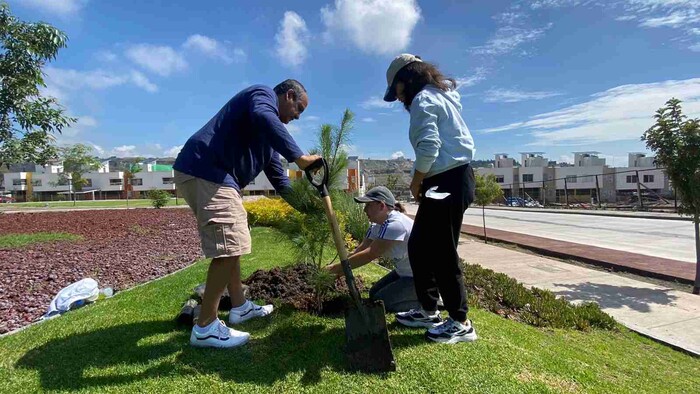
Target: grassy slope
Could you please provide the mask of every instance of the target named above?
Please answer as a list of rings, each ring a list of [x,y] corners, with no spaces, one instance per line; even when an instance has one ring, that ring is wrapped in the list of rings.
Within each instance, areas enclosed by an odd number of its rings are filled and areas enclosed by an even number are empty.
[[[214,392],[384,392],[434,392],[457,391],[514,393],[571,392],[687,392],[700,385],[700,361],[624,330],[620,334],[603,331],[583,332],[538,329],[508,320],[482,310],[473,310],[470,314],[481,338],[476,343],[453,346],[425,343],[422,330],[399,328],[390,315],[388,320],[399,371],[385,376],[357,374],[346,371],[342,348],[344,341],[343,318],[323,318],[280,308],[269,318],[247,322],[239,328],[252,332],[252,342],[242,348],[230,350],[193,349],[187,345],[189,332],[175,328],[173,318],[194,287],[205,279],[206,263],[200,262],[184,271],[41,324],[0,340],[0,392],[22,392],[42,390],[79,390],[85,392],[179,392],[199,390]],[[255,252],[244,259],[243,270],[246,276],[256,269],[291,263],[290,244],[275,230],[256,228],[253,232]],[[358,271],[367,279],[376,280],[384,273],[379,267],[367,266]]]

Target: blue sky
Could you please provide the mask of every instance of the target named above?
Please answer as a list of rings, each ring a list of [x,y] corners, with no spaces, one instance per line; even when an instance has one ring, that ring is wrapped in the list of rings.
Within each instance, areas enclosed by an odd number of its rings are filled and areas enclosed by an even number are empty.
[[[349,151],[364,158],[414,157],[407,135],[408,115],[400,106],[382,103],[386,68],[393,57],[402,52],[416,53],[459,81],[464,117],[475,139],[479,160],[503,152],[519,157],[518,152],[539,150],[552,160],[571,161],[573,151],[600,151],[610,165],[625,166],[628,152],[646,151],[639,137],[653,122],[653,112],[673,96],[682,99],[686,115],[700,117],[700,0],[634,0],[432,1],[398,0],[248,1],[216,0],[197,2],[185,1],[9,0],[13,14],[26,21],[48,21],[68,33],[69,45],[46,69],[48,87],[44,92],[57,97],[79,122],[59,137],[59,143],[90,143],[101,156],[173,156],[189,136],[210,119],[228,99],[245,86],[259,82],[271,86],[288,77],[299,79],[309,91],[310,105],[302,117],[288,127],[304,150],[312,149],[320,123],[338,123],[345,107],[356,113],[356,123]]]

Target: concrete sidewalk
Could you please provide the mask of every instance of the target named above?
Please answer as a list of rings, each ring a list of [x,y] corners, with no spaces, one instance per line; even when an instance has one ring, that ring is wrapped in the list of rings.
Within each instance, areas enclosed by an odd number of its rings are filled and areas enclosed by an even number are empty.
[[[619,276],[614,274],[586,268],[535,255],[486,244],[481,241],[463,237],[458,249],[459,255],[469,263],[474,263],[507,275],[526,285],[550,290],[557,295],[573,302],[592,301],[598,303],[603,310],[625,326],[644,335],[700,356],[700,296]]]

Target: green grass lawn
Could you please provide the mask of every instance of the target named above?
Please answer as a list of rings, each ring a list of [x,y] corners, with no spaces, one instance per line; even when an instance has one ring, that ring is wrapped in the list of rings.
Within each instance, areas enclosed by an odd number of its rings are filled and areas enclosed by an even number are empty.
[[[82,237],[74,234],[57,232],[39,232],[41,233],[21,234],[12,234],[0,235],[0,248],[18,248],[37,243],[61,241],[73,241],[82,239]]]
[[[5,210],[32,209],[40,208],[44,209],[89,208],[127,208],[127,201],[125,200],[88,200],[86,201],[77,201],[75,203],[71,201],[36,202],[0,204],[0,211]],[[128,203],[128,207],[132,208],[141,207],[152,207],[151,199],[131,199]],[[185,200],[181,198],[171,198],[168,204],[170,206],[186,206]]]
[[[173,320],[184,301],[205,277],[207,262],[200,262],[183,271],[22,331],[9,337],[0,338],[0,392],[72,391],[93,392],[277,392],[368,392],[413,393],[436,392],[523,393],[571,392],[626,393],[694,392],[700,385],[700,361],[623,329],[619,332],[596,330],[589,332],[537,329],[476,308],[469,313],[481,338],[477,342],[452,346],[425,342],[422,330],[398,327],[392,315],[387,317],[398,368],[397,372],[385,375],[372,375],[348,372],[343,354],[344,318],[319,317],[279,307],[271,317],[246,322],[239,328],[253,333],[251,342],[242,348],[226,350],[192,348],[188,346],[189,330],[178,329]],[[247,276],[256,269],[291,263],[290,243],[276,230],[256,227],[253,231],[254,253],[243,258],[243,272]],[[371,283],[385,272],[374,265],[359,269],[359,274]]]

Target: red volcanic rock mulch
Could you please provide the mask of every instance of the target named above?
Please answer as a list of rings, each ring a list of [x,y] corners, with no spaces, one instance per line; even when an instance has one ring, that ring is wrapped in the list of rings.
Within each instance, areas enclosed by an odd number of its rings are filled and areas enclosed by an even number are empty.
[[[52,299],[60,289],[78,280],[89,277],[97,280],[101,288],[109,286],[118,291],[160,277],[189,265],[202,256],[194,217],[188,209],[133,209],[129,210],[106,210],[9,214],[0,214],[0,234],[47,232],[65,232],[80,235],[84,239],[77,241],[60,241],[52,243],[36,244],[14,249],[0,249],[0,333],[5,333],[28,324],[43,315]]]

